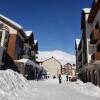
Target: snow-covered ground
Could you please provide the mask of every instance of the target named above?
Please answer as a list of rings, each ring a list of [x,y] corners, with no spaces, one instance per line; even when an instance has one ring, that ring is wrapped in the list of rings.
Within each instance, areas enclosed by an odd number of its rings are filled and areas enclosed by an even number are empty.
[[[17,73],[18,72],[14,72],[11,70],[7,70],[5,71],[0,71],[0,100],[100,100],[100,88],[93,85],[94,84],[89,83],[85,84],[79,80],[76,82],[66,82],[64,76],[62,80],[62,85],[61,83],[60,85],[58,79],[52,79],[36,81],[27,81],[22,75]]]

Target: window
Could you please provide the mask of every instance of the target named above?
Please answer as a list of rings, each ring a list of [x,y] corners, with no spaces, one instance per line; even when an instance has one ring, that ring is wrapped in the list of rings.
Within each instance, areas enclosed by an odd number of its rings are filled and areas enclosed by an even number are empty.
[[[0,42],[1,44],[2,34],[4,32],[0,31]]]
[[[7,47],[8,47],[8,37],[9,37],[8,33],[5,33],[5,41],[4,46]]]
[[[99,23],[98,21],[95,27],[95,29],[99,29]]]
[[[97,52],[100,52],[100,44],[98,44],[97,48]]]

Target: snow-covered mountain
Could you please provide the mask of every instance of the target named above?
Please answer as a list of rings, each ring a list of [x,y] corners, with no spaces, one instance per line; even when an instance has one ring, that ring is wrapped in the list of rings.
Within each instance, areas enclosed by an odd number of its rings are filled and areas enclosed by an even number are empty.
[[[63,51],[57,50],[53,50],[55,51],[39,51],[39,54],[36,56],[38,57],[37,60],[39,61],[43,61],[49,58],[54,57],[59,61],[60,61],[62,65],[66,64],[67,63],[71,63],[71,64],[75,63],[75,55],[70,54]]]

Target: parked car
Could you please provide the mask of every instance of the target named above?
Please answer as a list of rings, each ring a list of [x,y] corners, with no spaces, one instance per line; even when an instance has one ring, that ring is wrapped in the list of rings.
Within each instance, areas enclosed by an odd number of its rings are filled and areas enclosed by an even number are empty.
[[[77,77],[75,76],[74,76],[71,78],[71,82],[73,82],[77,81]]]

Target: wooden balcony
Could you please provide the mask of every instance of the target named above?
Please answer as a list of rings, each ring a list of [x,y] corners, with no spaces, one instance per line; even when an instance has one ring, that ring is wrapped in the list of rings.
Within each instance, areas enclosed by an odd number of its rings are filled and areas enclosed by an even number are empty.
[[[91,56],[92,61],[100,60],[100,52],[97,52],[95,53]]]
[[[92,44],[96,44],[97,41],[100,40],[100,34],[99,29],[97,30],[98,29],[94,30],[93,30],[90,36],[90,43]]]
[[[91,23],[92,23],[100,7],[100,0],[93,0],[93,2],[90,13],[88,18],[88,22]]]

